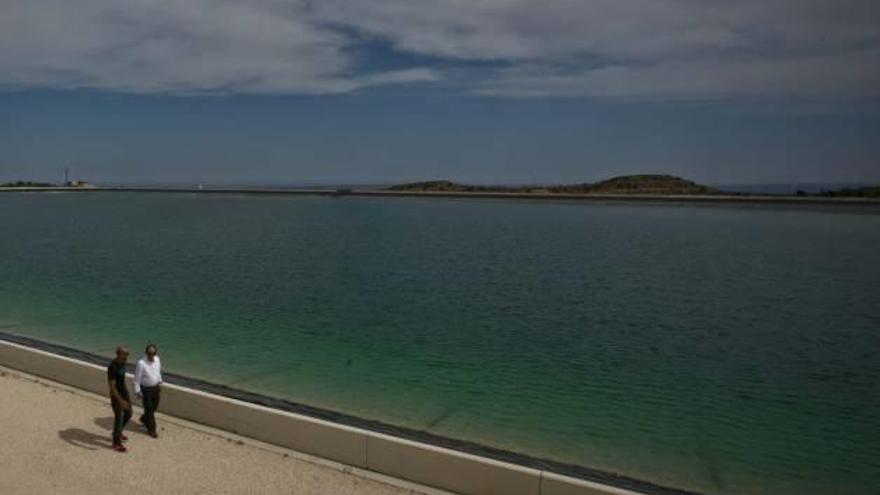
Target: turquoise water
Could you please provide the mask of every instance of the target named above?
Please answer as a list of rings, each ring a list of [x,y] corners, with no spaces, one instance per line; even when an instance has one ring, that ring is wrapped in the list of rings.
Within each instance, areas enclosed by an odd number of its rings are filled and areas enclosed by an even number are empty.
[[[291,197],[119,193],[87,194],[0,193],[0,325],[4,330],[106,354],[120,341],[138,349],[150,340],[158,343],[168,370],[435,433],[616,472],[670,486],[715,494],[877,494],[880,460],[880,209],[677,205],[665,203],[566,203],[521,201]]]

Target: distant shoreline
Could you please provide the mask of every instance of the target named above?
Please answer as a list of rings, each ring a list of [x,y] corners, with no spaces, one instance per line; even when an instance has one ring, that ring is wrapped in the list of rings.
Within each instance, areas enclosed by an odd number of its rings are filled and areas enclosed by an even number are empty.
[[[452,198],[548,200],[591,201],[714,203],[718,204],[731,203],[833,205],[880,206],[880,198],[859,197],[793,196],[758,194],[700,194],[690,195],[633,193],[629,194],[610,194],[594,193],[586,194],[552,193],[422,191],[359,190],[355,189],[259,188],[170,188],[148,187],[60,187],[0,187],[0,192],[27,192],[52,193],[65,192],[88,193],[130,192],[153,193],[219,194],[280,195],[303,195],[341,197],[346,196],[374,197]]]

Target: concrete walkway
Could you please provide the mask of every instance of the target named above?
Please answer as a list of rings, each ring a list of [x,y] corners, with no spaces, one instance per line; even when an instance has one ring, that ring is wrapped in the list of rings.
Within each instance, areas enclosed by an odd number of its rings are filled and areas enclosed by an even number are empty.
[[[108,399],[0,366],[0,493],[7,495],[49,493],[82,494],[126,493],[133,494],[248,494],[347,495],[411,494],[442,495],[447,493],[305,455],[185,421],[158,414],[160,439],[151,439],[133,420],[127,431],[129,452],[122,454],[110,450],[110,432],[113,420]],[[140,415],[135,407],[135,419]]]

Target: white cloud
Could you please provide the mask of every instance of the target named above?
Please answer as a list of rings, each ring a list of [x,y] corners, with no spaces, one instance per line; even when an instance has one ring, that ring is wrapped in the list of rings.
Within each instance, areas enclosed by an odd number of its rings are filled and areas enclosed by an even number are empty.
[[[426,68],[369,75],[351,75],[352,59],[343,51],[351,41],[334,31],[316,26],[300,2],[201,0],[143,0],[127,2],[108,0],[6,0],[0,18],[0,84],[10,87],[98,88],[134,92],[178,92],[223,91],[321,93],[348,91],[361,86],[427,80],[431,73]]]
[[[143,0],[124,2],[111,0],[4,0],[0,20],[0,87],[97,88],[133,92],[206,92],[328,93],[352,91],[367,86],[446,81],[466,92],[517,97],[557,96],[689,98],[720,98],[750,96],[791,96],[815,99],[870,98],[880,96],[880,11],[875,0],[315,0]],[[376,71],[357,58],[357,45],[364,37],[385,40],[395,51],[436,58],[443,64]]]
[[[809,100],[818,98],[833,101],[844,101],[861,98],[869,98],[880,94],[880,49],[849,53],[844,56],[804,56],[781,60],[753,59],[678,61],[640,65],[635,64],[607,66],[574,73],[559,73],[542,66],[504,70],[475,90],[479,94],[516,97],[576,96],[607,97],[661,97],[665,99],[697,99],[781,97],[796,100]]]
[[[481,0],[477,2],[469,0],[322,0],[317,12],[325,18],[388,40],[399,50],[466,61],[501,61],[510,65],[503,71],[468,71],[464,85],[481,94],[516,96],[624,96],[692,98],[720,98],[734,96],[791,96],[815,98],[859,98],[880,96],[880,9],[875,0]]]

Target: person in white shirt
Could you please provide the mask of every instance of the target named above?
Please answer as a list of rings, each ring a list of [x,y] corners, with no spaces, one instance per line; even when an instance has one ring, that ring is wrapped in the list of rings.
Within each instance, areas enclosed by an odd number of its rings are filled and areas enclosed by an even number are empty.
[[[139,359],[136,365],[134,384],[135,395],[142,400],[144,414],[140,417],[140,421],[147,429],[152,438],[158,437],[154,414],[158,407],[160,398],[160,387],[162,383],[161,362],[157,352],[157,347],[153,344],[148,344],[145,350],[145,356]]]

